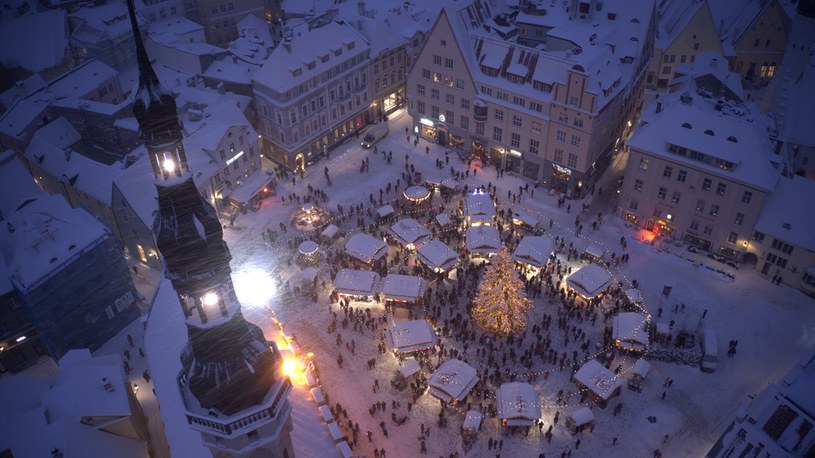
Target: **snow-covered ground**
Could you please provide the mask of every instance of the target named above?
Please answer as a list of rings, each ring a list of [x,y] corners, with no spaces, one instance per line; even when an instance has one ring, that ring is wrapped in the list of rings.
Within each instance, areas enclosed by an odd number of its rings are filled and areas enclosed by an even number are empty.
[[[246,317],[260,325],[271,339],[278,332],[269,317],[269,307],[295,337],[302,353],[313,352],[324,390],[332,406],[339,402],[360,431],[354,454],[373,457],[375,448],[392,457],[418,456],[422,424],[431,428],[425,440],[429,456],[558,456],[569,451],[576,456],[651,457],[657,448],[666,456],[704,456],[732,419],[739,405],[785,373],[815,340],[815,301],[790,288],[773,285],[748,267],[736,270],[678,247],[650,241],[603,209],[604,221],[597,230],[590,229],[598,207],[591,205],[591,214],[579,212],[581,201],[569,201],[571,212],[543,189],[523,193],[521,207],[553,225],[544,237],[563,237],[581,251],[591,243],[616,254],[629,253],[629,262],[610,269],[616,280],[628,285],[636,278],[647,310],[655,321],[674,321],[674,329],[715,328],[719,335],[720,366],[714,373],[702,373],[698,367],[655,361],[641,393],[625,389],[603,411],[585,399],[595,415],[595,427],[576,436],[568,431],[564,419],[582,405],[568,363],[563,370],[535,356],[529,371],[509,358],[501,367],[522,382],[530,372],[537,374],[531,381],[540,397],[543,425],[527,434],[503,435],[498,419],[486,415],[475,445],[465,454],[459,431],[468,402],[474,410],[494,403],[495,385],[481,382],[461,405],[444,409],[449,423],[444,429],[437,425],[441,404],[424,392],[407,411],[414,394],[410,388],[400,391],[390,387],[399,363],[390,351],[379,353],[381,331],[390,323],[408,320],[408,307],[398,307],[372,330],[362,326],[329,332],[334,313],[343,320],[343,309],[328,300],[334,272],[341,267],[327,262],[329,255],[342,248],[345,238],[319,248],[317,300],[293,292],[303,279],[296,262],[298,241],[317,237],[289,226],[290,215],[300,206],[281,196],[307,195],[309,186],[327,192],[328,201],[316,204],[337,214],[337,204],[344,206],[347,218],[333,220],[347,235],[356,232],[359,215],[347,217],[349,206],[361,204],[365,210],[379,208],[379,191],[405,173],[405,157],[426,178],[448,178],[451,166],[462,173],[468,167],[453,154],[442,170],[434,166],[437,160],[445,161],[444,148],[421,140],[416,148],[403,134],[411,122],[404,109],[391,116],[391,134],[377,145],[379,153],[362,149],[355,137],[292,181],[290,177],[277,186],[277,196],[264,201],[259,211],[242,215],[224,233],[233,255],[233,277]],[[595,354],[594,343],[602,342],[603,330],[611,321],[570,318],[567,326],[582,330],[589,344],[587,353],[574,338],[564,345],[565,332],[558,327],[560,301],[543,295],[535,299],[528,326],[540,325],[544,314],[553,317],[548,331],[557,353],[577,351],[579,364]],[[435,300],[435,291],[452,291],[457,281],[427,282],[434,292],[428,308],[413,308],[417,316],[433,315],[439,327],[458,313],[468,322],[465,304],[477,284],[467,283],[454,302]],[[495,185],[499,208],[518,207],[507,200],[507,191],[516,193],[527,181],[508,175],[498,178],[494,167],[479,168],[464,181],[471,187]],[[463,341],[442,336],[439,343],[479,370],[480,376],[493,373],[477,342],[482,332],[471,326],[476,338],[464,352]],[[725,356],[724,342],[738,340],[738,352],[733,359]],[[426,377],[439,362],[451,357],[434,355],[422,371]],[[618,357],[611,368],[623,363],[622,376],[627,378],[632,359]],[[400,192],[383,193],[384,202],[399,199],[406,183],[401,179]],[[577,214],[586,227],[578,238],[572,231]],[[370,304],[372,318],[386,316],[383,305]],[[520,356],[536,338],[529,330],[522,347],[515,350]],[[553,426],[551,444],[543,436],[558,413],[560,422]],[[391,412],[409,419],[400,427],[391,422]],[[559,255],[564,266],[579,267],[581,262]],[[374,402],[385,402],[387,410],[369,413]],[[735,280],[709,269],[705,265],[735,273]],[[490,439],[503,441],[501,450],[489,449]],[[360,163],[368,157],[370,171],[360,174]],[[382,158],[382,150],[393,151],[391,165]],[[267,242],[267,229],[277,232],[275,243]],[[663,286],[673,286],[669,299],[662,296]],[[333,185],[328,186],[322,169],[327,167]],[[451,199],[450,210],[457,208],[461,196]],[[409,215],[424,224],[428,216]],[[494,351],[499,360],[509,347]],[[670,388],[662,387],[667,377],[674,380]],[[303,394],[307,388],[301,383],[293,386]],[[384,436],[379,422],[384,422],[389,437]],[[307,405],[299,395],[295,407]],[[619,238],[624,237],[628,247],[624,252]],[[564,391],[561,403],[555,400],[560,389]],[[348,434],[347,421],[343,416],[341,426]],[[618,416],[613,413],[618,404],[624,404]],[[373,359],[377,364],[369,371],[367,362]],[[344,361],[340,368],[336,359],[341,353]],[[366,226],[374,219],[363,216]],[[378,202],[370,206],[369,194]],[[437,195],[433,205],[443,204]],[[381,389],[372,390],[377,379]],[[348,349],[353,339],[354,355]],[[344,343],[336,344],[339,333]]]

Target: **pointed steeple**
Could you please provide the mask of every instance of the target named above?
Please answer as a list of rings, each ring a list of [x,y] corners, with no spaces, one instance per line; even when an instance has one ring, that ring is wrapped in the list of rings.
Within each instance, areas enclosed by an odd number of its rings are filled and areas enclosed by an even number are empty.
[[[134,0],[126,0],[135,42],[139,72],[139,85],[134,97],[133,112],[138,122],[144,142],[150,156],[155,178],[169,179],[171,175],[180,176],[189,170],[183,146],[183,131],[178,117],[174,94],[162,86],[150,62],[141,36],[135,11]]]

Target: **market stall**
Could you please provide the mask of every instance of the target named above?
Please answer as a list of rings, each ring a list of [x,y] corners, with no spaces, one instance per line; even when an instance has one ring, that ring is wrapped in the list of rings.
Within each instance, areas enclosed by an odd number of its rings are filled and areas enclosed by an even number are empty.
[[[345,246],[345,250],[346,254],[365,263],[369,264],[382,258],[387,252],[387,244],[382,241],[362,232],[358,232],[349,238]]]
[[[464,362],[456,359],[451,359],[442,363],[431,375],[428,379],[429,394],[447,403],[454,405],[465,398],[478,381],[477,370],[471,366]]]
[[[417,258],[429,268],[433,271],[439,273],[447,271],[451,269],[457,265],[459,260],[457,253],[442,242],[436,240],[432,240],[425,244],[417,250]]]
[[[482,191],[476,191],[467,195],[465,201],[465,219],[468,226],[489,225],[493,224],[496,213],[495,205],[490,195]]]
[[[648,321],[646,316],[635,312],[623,312],[613,317],[612,337],[618,349],[637,352],[645,351],[648,347],[649,343],[649,334],[647,326]]]
[[[411,218],[405,218],[398,221],[390,227],[389,233],[399,244],[408,249],[412,250],[417,248],[428,242],[433,234],[430,231]]]
[[[612,278],[606,269],[597,265],[589,264],[579,269],[566,278],[567,285],[585,299],[591,299],[601,295],[611,284]]]
[[[501,247],[501,241],[499,232],[494,226],[483,225],[469,227],[466,231],[466,244],[467,250],[473,258],[488,259],[497,253]]]
[[[428,350],[434,347],[437,342],[437,337],[435,331],[430,323],[423,319],[421,320],[413,320],[392,325],[386,329],[385,336],[387,342],[394,352],[398,354],[412,353],[418,351]]]
[[[410,186],[404,190],[403,195],[407,202],[414,204],[422,203],[428,200],[432,192],[424,186]]]
[[[585,389],[588,395],[599,407],[604,408],[607,406],[609,400],[620,393],[620,388],[623,384],[623,378],[615,374],[594,359],[588,361],[575,373],[574,378],[575,384],[580,388]]]
[[[531,384],[519,382],[503,383],[496,392],[496,404],[498,412],[498,417],[503,427],[529,427],[533,425],[535,421],[541,418],[541,411],[540,404],[537,393]]]
[[[380,291],[383,299],[389,301],[407,303],[415,303],[419,301],[423,298],[426,287],[426,282],[422,277],[397,274],[390,274],[382,280]]]
[[[371,300],[376,293],[380,282],[380,277],[376,272],[348,269],[343,269],[337,273],[334,282],[334,286],[339,296],[365,300]]]
[[[553,252],[553,245],[550,239],[538,236],[525,236],[518,245],[513,254],[513,259],[519,264],[524,267],[534,269],[535,273],[547,264]]]

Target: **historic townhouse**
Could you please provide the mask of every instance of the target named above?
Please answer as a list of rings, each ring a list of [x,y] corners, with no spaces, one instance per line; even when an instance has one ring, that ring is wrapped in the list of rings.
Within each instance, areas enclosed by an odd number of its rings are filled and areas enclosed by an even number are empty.
[[[435,142],[481,155],[497,166],[573,197],[583,196],[603,171],[642,99],[645,70],[653,48],[653,4],[606,3],[601,7],[595,2],[574,1],[545,10],[526,7],[516,16],[495,10],[486,2],[476,0],[456,8],[444,7],[408,76],[409,111],[414,120],[414,133]],[[542,32],[529,32],[533,24]]]
[[[259,128],[262,138],[261,147],[264,154],[290,169],[300,170],[369,122],[370,88],[370,48],[361,35],[347,24],[331,23],[319,28],[305,31],[305,26],[287,32],[282,45],[276,48],[263,66],[254,76],[253,85],[254,97],[259,119]]]
[[[676,239],[736,261],[747,260],[754,228],[767,198],[774,188],[782,169],[780,157],[775,153],[769,120],[752,112],[743,104],[740,85],[731,78],[721,78],[722,74],[714,71],[715,66],[725,66],[724,57],[697,59],[686,88],[658,99],[643,116],[642,124],[637,128],[628,143],[630,152],[620,199],[620,216],[630,222],[667,239]]]

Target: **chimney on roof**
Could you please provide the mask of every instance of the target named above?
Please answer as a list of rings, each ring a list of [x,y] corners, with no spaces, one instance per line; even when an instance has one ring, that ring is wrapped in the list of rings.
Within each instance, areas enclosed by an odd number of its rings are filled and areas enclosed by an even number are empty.
[[[113,385],[107,377],[103,377],[101,381],[102,382],[102,386],[106,392],[112,392],[114,391],[114,387]]]
[[[717,68],[718,63],[718,59],[714,57],[714,58],[711,59],[710,66],[714,68]]]
[[[291,28],[286,27],[283,31],[283,45],[287,52],[291,53],[291,42],[293,33],[291,29]]]
[[[361,16],[365,16],[366,8],[366,2],[363,0],[359,0],[357,3],[358,11],[358,15]]]

